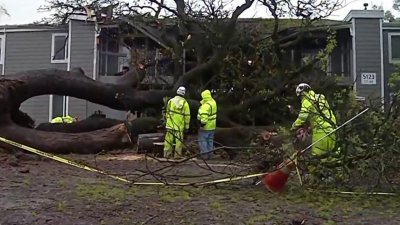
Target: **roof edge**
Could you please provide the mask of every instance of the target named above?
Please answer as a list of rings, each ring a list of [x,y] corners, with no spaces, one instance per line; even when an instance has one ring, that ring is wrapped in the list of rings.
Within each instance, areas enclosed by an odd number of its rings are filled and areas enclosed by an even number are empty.
[[[384,18],[384,11],[382,10],[351,10],[344,19],[344,21],[348,22],[355,18],[371,18],[380,19]]]

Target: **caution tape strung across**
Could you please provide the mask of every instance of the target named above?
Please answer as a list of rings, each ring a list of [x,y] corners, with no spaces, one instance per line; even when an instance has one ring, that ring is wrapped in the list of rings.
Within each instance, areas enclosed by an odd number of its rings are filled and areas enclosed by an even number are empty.
[[[103,171],[83,165],[78,163],[58,156],[45,152],[39,150],[19,143],[0,137],[0,141],[14,146],[30,152],[39,155],[52,159],[56,161],[70,165],[79,168],[93,172],[99,173],[110,177],[127,183],[131,183],[131,181],[121,177],[109,174]]]
[[[268,173],[263,173],[253,174],[241,176],[231,177],[214,180],[196,183],[191,183],[175,182],[171,183],[157,182],[134,182],[119,176],[109,174],[104,171],[97,169],[75,162],[55,155],[50,153],[44,152],[34,148],[12,141],[2,137],[0,137],[0,141],[19,148],[38,155],[69,165],[82,169],[93,172],[101,174],[120,181],[131,184],[138,185],[160,185],[183,186],[196,186],[207,185],[212,184],[223,183],[256,177],[265,175]]]

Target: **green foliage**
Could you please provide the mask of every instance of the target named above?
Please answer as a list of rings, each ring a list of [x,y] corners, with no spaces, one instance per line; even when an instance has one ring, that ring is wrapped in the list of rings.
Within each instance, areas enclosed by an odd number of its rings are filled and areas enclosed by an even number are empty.
[[[335,48],[337,47],[336,33],[333,31],[329,31],[328,29],[328,33],[332,33],[327,37],[327,43],[325,49],[319,51],[316,57],[319,59],[322,64],[322,70],[326,72],[328,71],[330,56]]]
[[[326,32],[326,41],[313,36],[289,44],[288,47],[280,47],[279,41],[273,35],[262,38],[265,34],[261,28],[256,29],[249,29],[244,33],[239,33],[234,45],[230,47],[227,55],[222,62],[222,67],[221,71],[214,80],[211,85],[213,89],[217,90],[218,96],[218,100],[221,105],[225,103],[237,102],[239,105],[243,105],[242,109],[237,111],[237,117],[242,119],[239,122],[243,124],[254,124],[261,125],[265,124],[284,123],[290,120],[294,119],[287,109],[288,104],[296,104],[300,103],[294,94],[295,85],[299,82],[309,81],[314,86],[323,89],[328,86],[333,87],[329,90],[337,90],[340,88],[335,85],[335,80],[325,76],[328,68],[330,56],[337,45],[336,33],[328,29],[320,32]],[[292,48],[297,48],[303,43],[310,43],[309,48],[317,42],[320,49],[314,57],[295,58],[292,63]],[[271,21],[266,20],[265,25],[266,27],[270,26]],[[257,103],[245,105],[252,101]]]
[[[390,89],[391,92],[398,93],[400,90],[400,65],[396,65],[396,72],[393,73],[389,78],[388,85]]]
[[[390,77],[389,82],[390,89],[393,94],[392,101],[386,103],[385,111],[382,111],[382,105],[379,100],[373,99],[366,99],[371,110],[336,132],[338,141],[337,146],[342,152],[340,168],[340,172],[336,171],[331,168],[322,168],[318,167],[318,171],[330,176],[343,178],[340,184],[352,188],[357,187],[368,190],[372,188],[388,191],[396,191],[394,180],[397,179],[398,173],[400,166],[400,135],[399,128],[400,122],[399,118],[400,114],[399,96],[400,86],[400,74],[398,71]],[[334,111],[338,119],[338,126],[362,110],[365,104],[355,101],[354,94],[351,90],[342,90],[333,94]],[[335,184],[331,183],[328,185],[339,185]]]

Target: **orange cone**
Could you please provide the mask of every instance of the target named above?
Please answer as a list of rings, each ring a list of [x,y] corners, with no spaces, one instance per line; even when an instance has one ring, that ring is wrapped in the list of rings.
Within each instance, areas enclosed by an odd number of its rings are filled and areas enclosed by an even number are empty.
[[[283,191],[287,181],[290,173],[294,168],[294,163],[290,160],[289,160],[280,165],[279,167],[281,167],[281,165],[286,165],[281,168],[264,176],[263,181],[265,187],[272,192],[281,192]]]

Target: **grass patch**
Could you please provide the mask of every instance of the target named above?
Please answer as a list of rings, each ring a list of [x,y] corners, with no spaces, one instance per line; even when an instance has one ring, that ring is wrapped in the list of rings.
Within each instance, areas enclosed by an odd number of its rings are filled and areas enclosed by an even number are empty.
[[[164,188],[160,190],[159,189],[158,195],[159,193],[160,200],[164,202],[170,203],[178,201],[186,201],[191,199],[190,193],[184,189],[182,188]]]
[[[65,212],[66,208],[66,202],[64,201],[60,201],[62,202],[58,202],[57,206],[57,210],[60,212]]]
[[[249,225],[254,225],[258,223],[262,223],[263,225],[263,222],[272,221],[274,219],[276,219],[276,215],[270,214],[264,214],[260,215],[258,214],[256,215],[250,217],[252,218],[248,218],[250,219],[244,224]]]
[[[223,207],[221,203],[217,201],[214,201],[210,203],[210,207],[214,210],[219,213],[223,211]]]
[[[22,181],[22,182],[26,187],[30,187],[31,183],[31,178],[29,177],[25,177]]]

